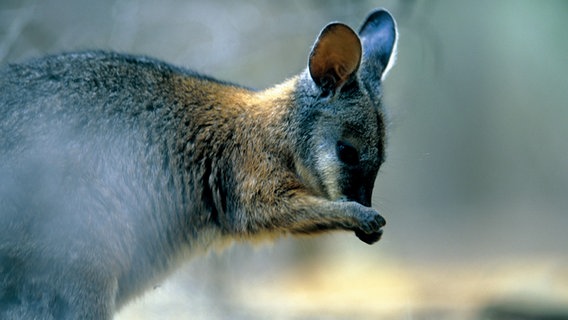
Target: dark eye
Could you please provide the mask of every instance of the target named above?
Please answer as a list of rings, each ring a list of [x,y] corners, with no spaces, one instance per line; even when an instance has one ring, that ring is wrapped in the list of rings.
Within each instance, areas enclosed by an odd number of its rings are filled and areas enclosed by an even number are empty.
[[[338,141],[336,149],[337,150],[338,158],[344,163],[351,166],[357,165],[359,162],[359,155],[357,149],[351,145],[347,143],[342,141]]]

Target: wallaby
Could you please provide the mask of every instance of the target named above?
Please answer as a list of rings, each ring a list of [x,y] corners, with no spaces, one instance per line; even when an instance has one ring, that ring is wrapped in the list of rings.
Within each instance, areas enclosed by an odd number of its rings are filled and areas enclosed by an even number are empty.
[[[49,56],[22,64],[7,65],[0,69],[0,319],[111,319],[118,309],[172,272],[187,257],[231,241],[271,238],[287,234],[314,234],[331,230],[352,230],[366,244],[379,241],[385,221],[371,205],[371,195],[378,171],[385,158],[385,121],[381,98],[381,81],[392,64],[397,38],[396,23],[388,12],[380,8],[369,15],[358,34],[343,23],[331,23],[321,31],[309,55],[306,71],[268,90],[255,91],[148,58],[107,52],[85,52]]]

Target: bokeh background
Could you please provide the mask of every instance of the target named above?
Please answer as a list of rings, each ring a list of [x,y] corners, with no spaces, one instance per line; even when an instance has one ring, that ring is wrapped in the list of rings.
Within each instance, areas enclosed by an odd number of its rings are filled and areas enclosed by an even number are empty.
[[[372,8],[385,7],[397,18],[400,35],[397,64],[383,85],[391,120],[387,160],[375,185],[374,204],[388,221],[383,240],[371,247],[357,240],[353,234],[336,233],[314,238],[284,238],[267,245],[237,244],[220,253],[212,253],[192,260],[169,279],[121,311],[117,319],[544,319],[568,319],[568,1],[489,0],[473,1],[342,1],[249,1],[21,0],[0,0],[0,64],[13,63],[49,53],[97,48],[149,55],[226,80],[263,89],[300,72],[306,65],[308,52],[320,29],[330,21],[342,21],[357,29]]]

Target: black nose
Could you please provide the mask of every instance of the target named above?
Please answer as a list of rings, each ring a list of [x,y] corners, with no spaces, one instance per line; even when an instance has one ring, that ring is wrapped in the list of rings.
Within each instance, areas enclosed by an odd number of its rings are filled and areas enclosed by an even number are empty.
[[[352,201],[355,201],[367,207],[371,207],[372,203],[372,188],[360,187],[352,196]]]
[[[358,201],[357,202],[367,207],[371,207],[372,205],[370,197],[369,199],[361,199]]]
[[[364,193],[356,193],[358,194],[347,195],[348,200],[357,202],[358,203],[362,205],[367,207],[371,207],[372,203],[370,194]]]
[[[362,205],[367,207],[371,207],[372,203],[372,193],[374,185],[375,175],[371,174],[367,176],[362,172],[358,172],[352,176],[344,182],[347,182],[342,189],[344,196],[350,201],[354,201]]]

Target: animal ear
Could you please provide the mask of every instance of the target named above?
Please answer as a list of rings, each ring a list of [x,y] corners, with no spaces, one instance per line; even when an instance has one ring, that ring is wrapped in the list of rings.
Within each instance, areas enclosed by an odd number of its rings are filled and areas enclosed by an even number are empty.
[[[361,61],[362,52],[362,48],[360,40],[356,33],[347,25],[339,23],[331,23],[322,30],[315,43],[309,57],[309,71],[312,78],[315,83],[322,91],[322,96],[332,96],[339,91],[342,87],[358,69]]]
[[[380,81],[384,78],[394,63],[395,57],[397,38],[397,31],[396,22],[389,12],[383,9],[377,9],[369,14],[366,20],[360,29],[359,33],[363,47],[364,65],[365,73],[377,75]]]

